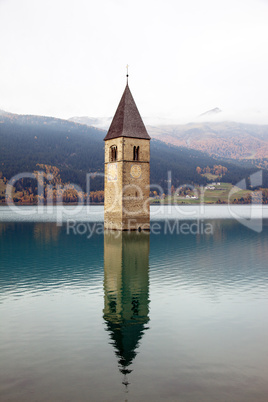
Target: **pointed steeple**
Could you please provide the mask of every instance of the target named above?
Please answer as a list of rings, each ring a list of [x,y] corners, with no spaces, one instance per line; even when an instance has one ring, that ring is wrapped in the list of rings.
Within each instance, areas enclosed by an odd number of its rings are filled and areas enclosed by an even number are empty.
[[[139,112],[129,88],[128,82],[119,104],[109,129],[107,134],[104,140],[107,140],[120,137],[125,137],[145,139],[151,140],[148,134]]]

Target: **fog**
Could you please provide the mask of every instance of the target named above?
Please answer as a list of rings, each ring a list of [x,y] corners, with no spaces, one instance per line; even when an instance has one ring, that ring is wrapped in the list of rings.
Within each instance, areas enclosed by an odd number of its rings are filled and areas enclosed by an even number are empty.
[[[268,124],[268,82],[267,78],[268,64],[267,42],[268,34],[268,2],[261,0],[190,0],[186,2],[181,0],[138,0],[134,2],[129,0],[45,0],[18,0],[6,1],[0,0],[0,109],[16,113],[47,115],[64,118],[75,116],[113,116],[126,82],[126,64],[129,64],[129,82],[131,90],[142,115],[160,121],[183,123],[200,119],[200,114],[217,107],[223,111],[215,116],[210,115],[210,119],[234,120],[250,123]]]

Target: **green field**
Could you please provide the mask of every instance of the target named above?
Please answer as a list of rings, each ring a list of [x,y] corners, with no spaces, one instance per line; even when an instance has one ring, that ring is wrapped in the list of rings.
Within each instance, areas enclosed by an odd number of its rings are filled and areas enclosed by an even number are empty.
[[[204,173],[206,174],[201,174],[201,176],[205,177],[209,180],[216,180],[220,177],[219,176],[211,173]]]
[[[198,196],[198,199],[186,198],[185,196],[181,197],[173,196],[167,196],[163,199],[158,201],[152,200],[152,203],[158,202],[165,204],[175,203],[180,204],[198,204],[202,203],[213,204],[217,203],[219,201],[223,203],[233,202],[235,198],[236,199],[240,199],[242,197],[246,198],[247,196],[251,194],[251,190],[243,190],[229,183],[223,183],[219,186],[216,185],[214,190],[205,189],[204,187],[196,187],[196,192],[191,191],[188,195],[190,197],[194,195]]]

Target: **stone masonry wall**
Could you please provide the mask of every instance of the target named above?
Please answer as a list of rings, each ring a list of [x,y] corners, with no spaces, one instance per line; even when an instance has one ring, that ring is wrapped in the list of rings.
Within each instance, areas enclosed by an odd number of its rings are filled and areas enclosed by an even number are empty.
[[[104,220],[106,228],[124,230],[149,229],[150,221],[149,201],[150,169],[150,141],[141,139],[131,138],[122,138],[118,138],[105,141],[105,205]],[[117,160],[114,162],[110,162],[110,146],[117,146]],[[139,146],[139,161],[133,161],[133,146]]]

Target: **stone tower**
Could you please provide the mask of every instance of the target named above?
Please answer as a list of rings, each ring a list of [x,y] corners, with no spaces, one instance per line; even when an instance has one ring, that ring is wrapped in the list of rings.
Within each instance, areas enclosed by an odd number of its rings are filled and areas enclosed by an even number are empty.
[[[149,230],[150,226],[150,207],[149,203],[150,181],[150,137],[147,132],[127,83],[127,84],[117,109],[105,139],[105,191],[104,214],[104,225],[106,229],[129,230]]]

